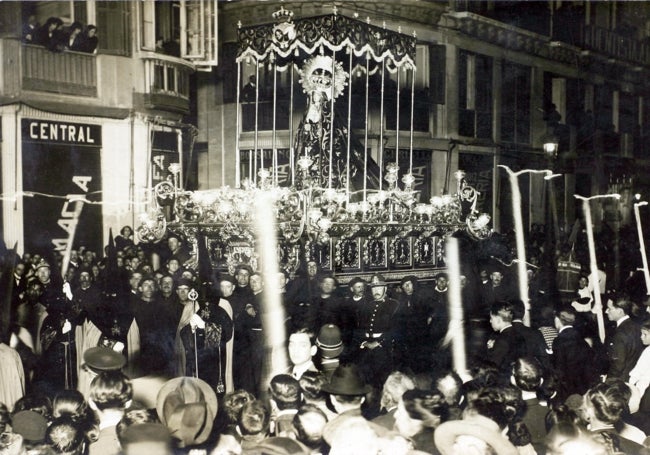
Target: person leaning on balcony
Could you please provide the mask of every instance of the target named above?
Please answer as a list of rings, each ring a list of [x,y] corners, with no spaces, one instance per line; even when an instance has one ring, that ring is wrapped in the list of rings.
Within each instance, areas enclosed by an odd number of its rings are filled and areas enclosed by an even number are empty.
[[[27,21],[24,24],[22,28],[22,42],[25,44],[32,44],[36,33],[39,27],[35,14],[31,14],[27,17]]]
[[[40,45],[45,47],[52,51],[57,51],[59,50],[57,46],[60,42],[61,30],[64,22],[59,18],[55,17],[49,17],[45,24],[36,31],[33,37],[33,44]]]
[[[96,53],[98,45],[97,28],[95,25],[88,25],[85,32],[81,36],[79,47],[73,50],[86,53]]]
[[[68,32],[63,39],[62,44],[65,50],[79,51],[82,45],[83,39],[82,31],[84,26],[79,22],[75,21],[70,26]]]

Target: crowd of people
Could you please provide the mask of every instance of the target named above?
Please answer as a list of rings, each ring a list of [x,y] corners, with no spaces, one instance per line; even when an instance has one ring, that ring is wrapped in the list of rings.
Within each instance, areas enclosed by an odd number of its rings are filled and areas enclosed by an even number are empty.
[[[82,23],[78,21],[71,23],[68,27],[64,27],[64,21],[57,17],[49,17],[43,25],[39,24],[35,14],[30,14],[27,19],[22,28],[22,42],[25,44],[32,44],[42,46],[54,52],[73,51],[87,53],[95,53],[98,45],[97,27],[90,24],[84,27]]]
[[[126,225],[101,255],[83,248],[73,249],[66,258],[26,253],[12,263],[10,326],[0,345],[0,453],[64,454],[234,454],[471,454],[641,454],[650,453],[646,439],[650,426],[650,321],[641,293],[603,295],[601,308],[594,302],[599,288],[581,279],[574,299],[564,302],[532,299],[531,325],[524,324],[526,310],[509,269],[499,262],[479,264],[477,283],[461,275],[467,370],[454,371],[451,346],[448,277],[443,271],[426,281],[411,275],[392,285],[378,272],[369,279],[355,278],[343,285],[311,260],[295,276],[281,271],[271,281],[245,263],[237,266],[233,274],[208,272],[182,239],[171,232],[155,254],[149,246],[134,244],[132,229]],[[285,327],[269,327],[264,317],[271,293],[280,297]],[[608,320],[606,343],[600,343],[596,321],[600,312]],[[286,332],[286,346],[269,344],[270,331]],[[277,350],[287,350],[289,366],[277,371]]]

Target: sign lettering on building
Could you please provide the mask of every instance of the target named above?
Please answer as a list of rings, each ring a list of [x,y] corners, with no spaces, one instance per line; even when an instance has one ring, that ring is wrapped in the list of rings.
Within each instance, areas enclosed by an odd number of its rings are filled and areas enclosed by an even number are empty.
[[[29,119],[22,119],[23,140],[34,142],[39,142],[101,146],[101,126],[99,125],[57,122],[47,120]]]
[[[102,251],[102,200],[106,197],[102,191],[101,162],[101,144],[102,130],[101,125],[96,125],[33,119],[22,119],[22,190],[31,195],[23,198],[25,251],[32,252],[57,250],[62,252],[66,249],[72,236],[74,246],[83,245],[93,251]]]

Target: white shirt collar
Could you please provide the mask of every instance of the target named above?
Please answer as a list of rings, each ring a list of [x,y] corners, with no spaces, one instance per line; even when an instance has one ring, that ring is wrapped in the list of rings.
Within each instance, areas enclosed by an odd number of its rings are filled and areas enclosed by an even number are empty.
[[[615,322],[618,328],[622,323],[628,319],[630,318],[628,317],[630,316],[626,315],[624,316]]]

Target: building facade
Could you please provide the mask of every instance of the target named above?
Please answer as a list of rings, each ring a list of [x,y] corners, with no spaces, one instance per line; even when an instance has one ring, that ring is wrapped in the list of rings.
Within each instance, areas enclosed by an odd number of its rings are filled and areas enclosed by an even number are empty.
[[[197,67],[215,64],[216,4],[203,3],[199,11],[195,3],[165,2],[90,1],[84,2],[5,2],[0,7],[0,54],[2,58],[2,76],[0,80],[0,119],[2,127],[2,230],[8,246],[17,243],[19,253],[51,247],[63,252],[74,237],[76,246],[84,245],[98,252],[107,241],[109,228],[117,231],[124,225],[137,226],[140,212],[146,211],[150,197],[149,188],[169,177],[169,164],[179,163],[187,170],[196,131],[190,117],[191,98],[190,81]],[[96,25],[97,47],[94,52],[81,52],[67,49],[68,31],[74,23],[80,23],[84,33],[88,25]],[[32,39],[49,18],[59,18],[63,26],[51,34],[51,47],[36,43]],[[188,174],[182,171],[177,178],[187,180]],[[28,28],[30,23],[35,25],[33,34]]]
[[[563,175],[550,184],[541,176],[525,175],[520,178],[525,226],[549,224],[567,240],[576,219],[583,216],[573,194],[588,196],[617,192],[622,194],[621,201],[592,204],[597,231],[606,225],[616,231],[632,222],[633,193],[648,193],[646,136],[650,126],[647,78],[650,61],[648,6],[645,2],[563,2],[369,1],[333,2],[293,1],[275,2],[235,1],[220,3],[220,63],[213,73],[199,74],[198,121],[199,188],[235,186],[239,175],[254,177],[262,162],[271,163],[274,154],[290,153],[305,100],[290,99],[289,73],[275,74],[270,65],[260,64],[254,59],[238,60],[238,30],[275,21],[273,14],[281,9],[293,11],[294,19],[334,13],[417,37],[415,81],[387,73],[383,84],[376,77],[369,82],[386,102],[371,102],[364,113],[362,94],[353,103],[351,128],[360,138],[367,132],[367,146],[376,162],[394,160],[396,145],[404,155],[412,145],[418,188],[425,197],[453,191],[453,172],[458,169],[465,170],[468,181],[480,191],[478,209],[492,214],[495,229],[508,233],[513,227],[510,183],[501,165],[514,169],[548,169]],[[241,93],[251,76],[257,76],[259,106],[256,113]],[[544,153],[543,145],[549,141],[559,144],[556,153]],[[350,74],[350,85],[363,85],[363,75]],[[402,95],[388,95],[399,84]],[[411,108],[413,112],[413,133],[409,132]],[[401,109],[392,110],[401,101]]]

